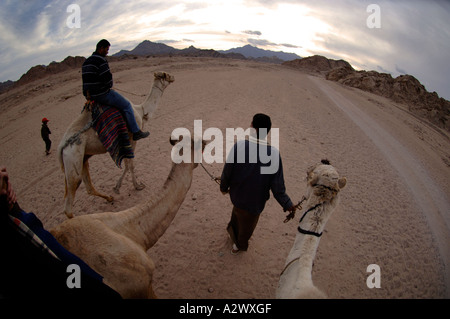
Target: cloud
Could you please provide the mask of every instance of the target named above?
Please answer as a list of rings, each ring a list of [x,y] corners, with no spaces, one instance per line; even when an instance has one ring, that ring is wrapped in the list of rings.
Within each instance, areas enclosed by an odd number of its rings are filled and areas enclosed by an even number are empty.
[[[185,7],[185,11],[193,11],[197,10],[204,9],[208,8],[208,4],[207,3],[195,2],[193,3],[183,3]]]
[[[277,44],[264,39],[256,39],[248,38],[247,40],[250,44],[262,46],[277,46]]]
[[[391,70],[393,76],[406,73],[405,69],[417,78],[430,90],[437,90],[440,95],[446,94],[446,98],[450,99],[450,91],[447,84],[450,80],[450,66],[446,52],[450,52],[450,34],[448,26],[450,19],[450,3],[442,1],[390,1],[382,0],[375,2],[381,7],[381,29],[371,29],[367,27],[366,20],[371,13],[366,13],[366,8],[370,2],[351,1],[341,2],[326,2],[327,10],[323,9],[324,0],[319,0],[309,5],[312,14],[328,24],[330,28],[328,32],[319,34],[314,40],[315,45],[319,48],[317,53],[336,58],[343,58],[358,68]]]
[[[249,38],[248,37],[247,42],[255,46],[270,47],[278,47],[295,48],[299,48],[301,47],[296,45],[284,43],[282,44],[278,44],[265,39],[257,39]]]
[[[157,43],[170,44],[187,43],[192,43],[196,42],[194,40],[183,38],[185,39],[179,40],[160,40],[156,41]]]
[[[301,46],[299,46],[291,44],[284,43],[279,45],[282,46],[289,48],[301,48]]]
[[[259,31],[257,31],[245,30],[247,31],[243,31],[243,33],[251,35],[255,35],[260,36],[263,34]]]
[[[54,1],[16,1],[0,1],[0,54],[2,58],[0,62],[0,82],[8,79],[16,80],[33,66],[40,64],[47,64],[53,61],[61,61],[69,55],[89,56],[95,48],[95,44],[102,38],[107,38],[112,44],[112,50],[129,49],[146,39],[145,35],[138,31],[141,26],[137,26],[137,21],[143,20],[159,10],[166,10],[172,6],[181,3],[176,1],[171,3],[155,1],[149,5],[148,1],[140,0],[125,2],[118,0],[110,0],[106,6],[104,1],[80,0],[75,2],[80,6],[81,28],[68,28],[66,21],[73,12],[67,12],[67,8],[72,2]],[[151,32],[158,33],[154,22],[150,21],[149,28],[143,31],[147,34]],[[183,21],[177,20],[178,25]]]
[[[167,27],[177,27],[194,25],[195,24],[193,21],[185,19],[180,19],[179,17],[175,16],[171,16],[160,23],[156,25],[156,28]]]
[[[47,64],[54,60],[62,60],[65,56],[61,58],[60,55],[61,51],[67,42],[66,33],[70,33],[71,30],[66,26],[66,6],[56,4],[44,6],[41,1],[28,1],[25,6],[22,1],[16,1],[4,2],[2,1],[0,5],[0,54],[2,57],[0,72],[0,80],[4,80],[9,79],[16,80],[32,66],[38,64]]]
[[[396,65],[395,64],[395,69],[398,73],[403,74],[403,75],[409,73],[405,71]]]
[[[390,72],[389,71],[385,69],[381,66],[378,65],[377,68],[380,72],[385,73],[392,73]]]
[[[16,80],[32,66],[62,60],[69,55],[87,56],[93,51],[99,39],[106,38],[112,43],[111,53],[124,49],[131,49],[144,40],[174,39],[180,44],[194,41],[199,47],[225,49],[244,43],[265,47],[276,47],[288,51],[294,51],[303,56],[319,54],[332,58],[343,58],[358,68],[384,70],[391,70],[394,77],[407,70],[428,88],[449,99],[450,67],[447,56],[450,51],[450,2],[433,0],[426,1],[410,0],[376,0],[381,9],[381,29],[367,28],[366,21],[370,14],[366,10],[371,1],[349,0],[336,1],[322,0],[309,1],[287,0],[251,0],[216,2],[200,0],[181,1],[145,0],[124,1],[120,0],[109,0],[106,6],[104,1],[92,0],[72,1],[81,7],[81,29],[71,29],[67,27],[66,20],[70,13],[65,12],[70,3],[58,0],[46,1],[17,0],[0,2],[0,81]],[[230,17],[237,21],[230,25]]]
[[[177,40],[159,40],[156,42],[164,44],[169,44],[178,43],[181,41]]]

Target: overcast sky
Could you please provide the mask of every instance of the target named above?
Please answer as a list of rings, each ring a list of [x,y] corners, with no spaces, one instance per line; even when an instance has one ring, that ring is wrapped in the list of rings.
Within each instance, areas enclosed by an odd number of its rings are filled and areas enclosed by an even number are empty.
[[[319,54],[331,58],[342,58],[358,69],[373,70],[390,73],[395,77],[404,73],[414,75],[430,92],[437,91],[439,95],[450,100],[450,1],[410,0],[383,1],[371,0],[315,0],[311,1],[289,0],[184,0],[134,0],[130,1],[110,0],[51,1],[35,0],[0,0],[0,81],[17,80],[34,65],[42,64],[47,65],[53,61],[61,61],[68,56],[89,56],[100,39],[105,38],[111,42],[110,55],[124,49],[132,49],[144,40],[164,43],[177,48],[184,48],[192,45],[198,48],[223,50],[250,44],[263,49],[292,52],[304,57]],[[70,4],[76,4],[79,9],[79,20],[76,11]],[[376,3],[379,11],[368,6]]]

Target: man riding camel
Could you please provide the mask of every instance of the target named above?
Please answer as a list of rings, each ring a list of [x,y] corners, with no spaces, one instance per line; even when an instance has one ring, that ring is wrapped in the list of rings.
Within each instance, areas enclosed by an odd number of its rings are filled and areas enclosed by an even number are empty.
[[[109,51],[110,43],[104,39],[97,43],[96,50],[83,64],[82,69],[83,93],[88,100],[93,100],[101,104],[112,106],[120,110],[126,121],[129,129],[133,134],[133,140],[137,141],[137,140],[148,137],[151,133],[141,131],[137,124],[132,106],[128,100],[118,93],[111,89],[113,85],[113,79],[106,57]]]

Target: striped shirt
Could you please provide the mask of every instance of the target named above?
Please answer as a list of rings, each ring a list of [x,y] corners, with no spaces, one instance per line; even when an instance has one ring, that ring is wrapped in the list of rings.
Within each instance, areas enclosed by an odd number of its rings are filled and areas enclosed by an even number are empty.
[[[112,75],[110,71],[109,65],[105,57],[102,56],[95,52],[83,63],[82,68],[83,94],[87,97],[88,90],[90,95],[93,98],[100,96],[109,92],[113,85],[113,80]]]

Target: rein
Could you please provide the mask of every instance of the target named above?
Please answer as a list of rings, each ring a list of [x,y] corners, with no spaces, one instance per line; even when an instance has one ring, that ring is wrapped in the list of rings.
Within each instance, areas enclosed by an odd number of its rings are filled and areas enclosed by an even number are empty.
[[[306,197],[304,195],[300,201],[299,201],[297,205],[293,206],[295,207],[295,210],[294,210],[287,215],[285,221],[284,219],[284,223],[286,223],[295,217],[295,213],[297,209],[302,209],[301,203],[302,204],[306,199]]]
[[[204,163],[200,163],[201,166],[209,176],[211,179],[211,180],[215,181],[219,186],[220,184],[220,178],[215,177],[207,170],[203,164]]]
[[[143,97],[147,95],[143,94],[138,94],[124,90],[120,89],[116,87],[113,87],[115,88],[113,89],[121,92],[130,94],[136,96]]]
[[[88,100],[85,104],[81,112],[81,113],[85,111],[91,112],[91,121],[88,122],[82,129],[75,133],[65,141],[65,142],[61,147],[61,154],[66,147],[70,145],[77,144],[81,144],[80,135],[85,132],[92,127],[96,119],[92,119],[92,108],[94,107],[94,103],[93,102]]]

